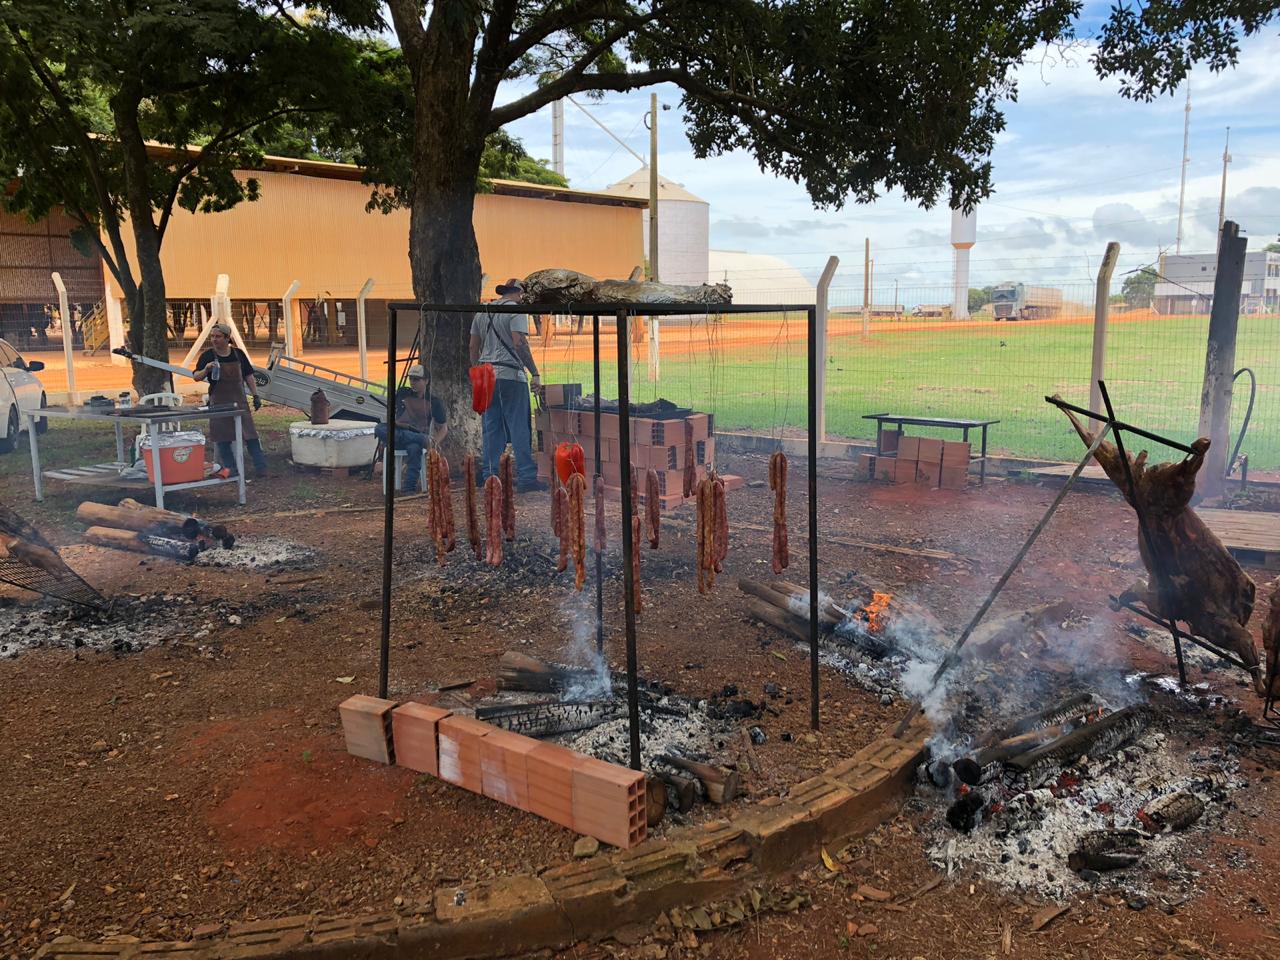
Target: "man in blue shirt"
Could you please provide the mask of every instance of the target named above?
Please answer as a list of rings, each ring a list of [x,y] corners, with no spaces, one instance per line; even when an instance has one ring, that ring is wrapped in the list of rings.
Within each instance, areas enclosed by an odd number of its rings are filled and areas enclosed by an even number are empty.
[[[402,489],[408,492],[416,492],[419,482],[423,451],[428,443],[439,444],[447,434],[446,411],[440,399],[431,395],[423,366],[415,364],[408,369],[408,386],[400,388],[396,395],[396,448],[405,451],[406,465]],[[387,424],[377,423],[374,434],[385,443],[387,438]]]
[[[497,313],[479,313],[473,319],[470,331],[470,365],[491,364],[494,368],[496,381],[492,401],[483,415],[483,461],[478,483],[498,472],[500,458],[507,443],[511,444],[516,461],[517,491],[547,490],[547,485],[537,479],[537,468],[532,453],[532,436],[530,386],[535,391],[541,391],[540,375],[528,343],[529,319],[525,314]],[[517,304],[524,288],[517,278],[495,288],[501,298],[498,303]]]

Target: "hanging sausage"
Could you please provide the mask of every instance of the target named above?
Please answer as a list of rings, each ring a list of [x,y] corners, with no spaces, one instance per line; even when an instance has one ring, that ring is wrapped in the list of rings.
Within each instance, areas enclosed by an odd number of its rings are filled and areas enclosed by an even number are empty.
[[[575,472],[570,475],[567,486],[569,532],[570,546],[575,569],[575,589],[582,590],[586,576],[585,509],[586,482],[584,474]]]
[[[502,483],[497,476],[490,476],[485,482],[487,533],[487,546],[486,561],[492,566],[499,566],[502,562],[502,522],[503,496]]]
[[[659,492],[660,486],[657,471],[651,468],[646,472],[646,486],[645,503],[649,542],[651,549],[658,549],[660,536],[661,501]]]
[[[775,495],[773,517],[772,568],[775,575],[782,573],[789,565],[789,550],[786,511],[786,491],[788,464],[787,458],[783,452],[779,451],[773,454],[770,460],[769,484]]]

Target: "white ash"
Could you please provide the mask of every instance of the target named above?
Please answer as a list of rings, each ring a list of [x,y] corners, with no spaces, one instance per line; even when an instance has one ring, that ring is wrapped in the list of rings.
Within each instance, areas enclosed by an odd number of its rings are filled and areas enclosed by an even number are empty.
[[[116,598],[110,611],[102,613],[71,605],[46,601],[0,608],[0,658],[15,658],[27,651],[40,648],[80,649],[119,654],[134,652],[174,641],[191,642],[202,648],[210,647],[220,639],[220,632],[243,623],[249,612],[245,607],[222,601],[208,601],[177,594],[154,594],[141,596]]]
[[[736,728],[733,724],[714,720],[701,710],[691,709],[687,717],[667,716],[646,711],[642,705],[640,712],[641,767],[651,770],[655,760],[666,753],[702,759],[722,752]],[[627,765],[630,759],[628,719],[625,715],[589,730],[568,735],[558,740],[566,747],[610,762]],[[672,707],[677,704],[664,698],[659,705]]]
[[[937,820],[927,852],[930,861],[949,872],[965,865],[999,887],[1061,900],[1086,887],[1116,888],[1128,894],[1150,894],[1153,879],[1189,886],[1197,874],[1187,866],[1184,851],[1193,837],[1221,824],[1225,811],[1223,791],[1242,785],[1234,776],[1237,763],[1217,750],[1183,756],[1175,753],[1163,733],[1149,732],[1134,743],[1102,759],[1084,758],[1067,772],[1079,785],[1037,789],[1017,796],[966,835],[953,830],[942,817],[952,798],[947,791],[931,791],[936,798]],[[1136,814],[1156,797],[1187,788],[1206,801],[1206,813],[1186,831],[1152,836],[1141,845],[1142,857],[1134,867],[1105,873],[1090,883],[1069,868],[1068,858],[1088,830],[1145,829]]]
[[[204,551],[197,556],[195,564],[221,568],[254,570],[273,569],[305,569],[313,565],[317,558],[317,552],[309,546],[278,537],[270,536],[239,538],[231,549],[217,547]]]

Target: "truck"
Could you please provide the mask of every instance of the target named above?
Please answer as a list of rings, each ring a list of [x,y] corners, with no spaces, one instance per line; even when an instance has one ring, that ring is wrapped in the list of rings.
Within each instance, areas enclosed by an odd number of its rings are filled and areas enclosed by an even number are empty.
[[[1033,286],[1015,282],[1005,282],[994,287],[992,293],[992,307],[994,320],[1026,320],[1057,317],[1062,311],[1063,299],[1062,292],[1056,288]]]

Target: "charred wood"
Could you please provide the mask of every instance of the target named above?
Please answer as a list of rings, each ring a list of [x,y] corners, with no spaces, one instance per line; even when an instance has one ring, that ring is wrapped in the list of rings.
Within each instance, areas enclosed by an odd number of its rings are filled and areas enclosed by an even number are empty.
[[[708,798],[712,803],[719,804],[730,802],[738,796],[740,788],[739,776],[735,771],[665,753],[660,759],[664,763],[690,774],[700,782]]]
[[[540,738],[590,729],[622,715],[624,706],[618,701],[561,702],[527,705],[476,707],[475,718],[492,724],[506,730],[534,738]]]
[[[1088,753],[1108,753],[1129,740],[1144,728],[1146,723],[1145,714],[1135,707],[1126,707],[1092,723],[1080,727],[1043,745],[1012,758],[1006,764],[1008,775],[1026,781],[1027,785],[1035,787]]]

